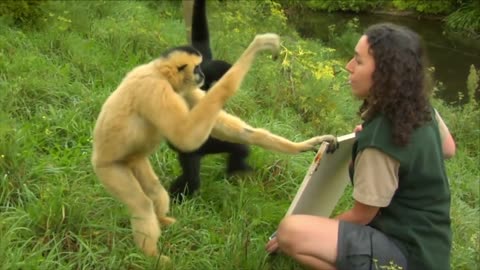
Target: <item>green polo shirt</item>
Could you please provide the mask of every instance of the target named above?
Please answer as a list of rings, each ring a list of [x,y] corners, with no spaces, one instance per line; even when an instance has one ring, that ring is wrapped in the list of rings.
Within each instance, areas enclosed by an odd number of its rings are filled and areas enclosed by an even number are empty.
[[[381,231],[391,238],[404,252],[408,259],[409,269],[430,269],[435,270],[450,269],[451,230],[450,211],[450,191],[444,164],[441,139],[433,111],[432,112],[432,120],[415,129],[408,145],[401,147],[393,143],[392,134],[392,127],[390,121],[382,115],[378,115],[371,120],[363,124],[363,129],[357,136],[357,141],[354,146],[353,157],[366,148],[374,148],[383,152],[399,162],[399,185],[389,205],[380,209],[379,213],[369,225]]]

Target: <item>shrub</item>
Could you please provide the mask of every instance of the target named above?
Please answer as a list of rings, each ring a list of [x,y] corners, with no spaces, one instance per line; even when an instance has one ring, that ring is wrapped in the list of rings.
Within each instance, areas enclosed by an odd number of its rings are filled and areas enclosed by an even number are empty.
[[[467,34],[468,36],[472,36],[477,38],[480,37],[480,2],[474,1],[469,4],[465,5],[449,15],[444,19],[447,27],[454,30],[461,30]]]
[[[25,26],[29,27],[41,25],[42,19],[46,13],[47,1],[45,0],[15,0],[17,1],[10,0],[5,1],[0,1],[0,16],[6,19],[15,25],[20,26]]]

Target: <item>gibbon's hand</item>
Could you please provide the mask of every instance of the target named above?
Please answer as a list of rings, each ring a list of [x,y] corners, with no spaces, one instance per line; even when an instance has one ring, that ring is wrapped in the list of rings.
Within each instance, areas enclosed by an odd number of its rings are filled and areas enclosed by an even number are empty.
[[[334,142],[330,142],[327,150],[327,153],[331,153],[330,154],[335,152],[339,147],[339,145],[336,139],[335,140]]]
[[[321,136],[317,136],[305,141],[299,143],[304,145],[302,148],[301,152],[310,151],[318,151],[318,145],[319,145],[325,141],[329,143],[329,147],[327,151],[327,152],[332,153],[338,148],[338,144],[337,139],[335,136],[331,135],[325,135]]]
[[[277,34],[271,33],[266,33],[264,34],[259,34],[255,36],[253,43],[254,46],[258,48],[258,51],[264,50],[268,50],[272,51],[272,57],[275,61],[277,59],[280,51],[280,38]]]

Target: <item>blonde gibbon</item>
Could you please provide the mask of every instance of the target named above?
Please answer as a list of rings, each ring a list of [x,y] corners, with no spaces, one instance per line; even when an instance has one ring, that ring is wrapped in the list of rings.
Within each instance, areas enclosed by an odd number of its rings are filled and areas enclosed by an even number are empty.
[[[92,165],[97,176],[105,188],[128,208],[131,218],[131,225],[135,244],[147,255],[154,256],[158,255],[157,242],[161,233],[160,225],[165,225],[175,222],[174,218],[167,216],[169,209],[169,196],[156,175],[148,159],[162,140],[167,140],[177,148],[183,151],[192,151],[201,146],[210,135],[224,140],[257,145],[264,148],[289,153],[296,153],[313,149],[324,140],[335,141],[334,137],[329,135],[314,137],[303,142],[295,143],[264,130],[251,127],[238,118],[228,114],[221,109],[225,103],[237,90],[248,71],[257,53],[266,49],[278,54],[281,39],[275,34],[269,33],[256,36],[249,46],[224,76],[206,93],[199,89],[204,77],[199,66],[202,60],[200,53],[192,47],[186,46],[173,48],[157,59],[135,68],[127,74],[116,90],[108,97],[102,107],[93,132],[93,142]]]

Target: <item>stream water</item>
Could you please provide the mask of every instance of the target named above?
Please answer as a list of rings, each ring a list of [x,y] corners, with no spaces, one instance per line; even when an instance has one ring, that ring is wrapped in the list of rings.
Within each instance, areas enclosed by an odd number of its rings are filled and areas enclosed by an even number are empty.
[[[303,37],[323,40],[327,40],[328,36],[328,26],[334,24],[339,31],[347,22],[355,17],[359,19],[359,31],[361,31],[371,24],[382,22],[391,22],[407,26],[421,35],[424,39],[430,62],[435,68],[435,79],[443,84],[436,96],[451,104],[463,104],[466,100],[466,83],[470,67],[473,63],[477,69],[480,69],[480,39],[470,39],[463,37],[455,33],[446,33],[442,26],[442,21],[429,19],[418,19],[414,17],[404,16],[396,16],[380,14],[357,14],[335,13],[323,13],[307,11],[301,11],[301,13],[296,12],[295,15],[289,16],[289,21]],[[460,101],[458,96],[462,94],[465,98]],[[479,94],[476,99],[480,100]]]

